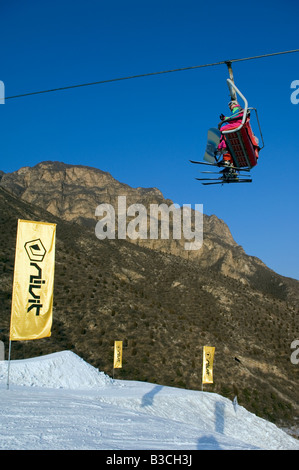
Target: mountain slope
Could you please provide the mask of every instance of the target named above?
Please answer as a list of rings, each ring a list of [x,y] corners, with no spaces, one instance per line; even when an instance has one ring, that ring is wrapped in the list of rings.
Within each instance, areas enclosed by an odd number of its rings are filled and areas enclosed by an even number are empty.
[[[215,371],[215,384],[206,388],[232,398],[237,393],[239,402],[255,413],[274,421],[293,423],[297,412],[298,368],[290,362],[291,343],[298,335],[297,311],[294,306],[298,292],[298,282],[278,276],[254,257],[249,257],[223,230],[217,231],[223,223],[214,216],[207,218],[204,253],[200,258],[189,259],[173,254],[170,250],[163,252],[122,240],[98,240],[91,228],[75,221],[66,221],[21,198],[23,185],[15,183],[16,190],[11,182],[10,192],[0,187],[0,205],[1,211],[0,258],[1,297],[3,307],[0,314],[1,327],[6,328],[0,335],[0,340],[7,342],[10,314],[10,305],[17,218],[57,222],[57,245],[54,302],[54,320],[51,338],[39,341],[15,342],[12,349],[13,358],[24,358],[69,349],[106,373],[112,375],[113,342],[118,339],[125,341],[123,370],[115,372],[119,377],[196,389],[201,387],[202,345],[216,346]],[[244,263],[251,267],[245,273]],[[235,276],[224,271],[226,266]],[[44,181],[43,192],[48,192]]]
[[[93,234],[98,219],[95,215],[95,211],[98,205],[105,203],[114,206],[117,217],[118,196],[126,196],[127,206],[138,203],[144,205],[148,209],[151,204],[162,204],[171,205],[172,201],[165,199],[160,191],[156,188],[133,188],[114,179],[109,173],[93,168],[80,165],[70,165],[59,162],[40,162],[35,167],[24,167],[15,172],[8,174],[3,174],[0,180],[0,186],[6,189],[23,200],[38,206],[63,219],[89,228]],[[299,298],[298,282],[278,275],[267,267],[256,257],[247,255],[242,248],[235,242],[227,225],[214,215],[208,216],[203,214],[203,247],[199,250],[185,250],[183,234],[181,240],[176,240],[171,237],[171,229],[169,240],[158,239],[154,240],[126,240],[146,247],[185,258],[199,261],[202,268],[208,268],[240,281],[242,284],[251,286],[264,292],[272,293],[281,299],[289,302],[293,305],[297,305]]]

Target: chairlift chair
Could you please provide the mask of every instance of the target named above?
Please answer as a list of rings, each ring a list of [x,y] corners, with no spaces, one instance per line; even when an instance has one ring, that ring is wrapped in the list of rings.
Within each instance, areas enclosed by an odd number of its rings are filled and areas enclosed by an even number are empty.
[[[245,97],[236,86],[231,79],[227,79],[227,81],[229,88],[234,90],[242,99],[244,103],[244,110],[241,124],[237,128],[228,130],[221,130],[221,132],[225,138],[226,144],[234,162],[234,166],[238,168],[246,168],[250,169],[257,165],[259,152],[264,146],[264,144],[256,108],[248,107],[248,103]],[[253,109],[255,112],[262,142],[262,146],[259,145],[253,133],[250,122],[250,114]]]

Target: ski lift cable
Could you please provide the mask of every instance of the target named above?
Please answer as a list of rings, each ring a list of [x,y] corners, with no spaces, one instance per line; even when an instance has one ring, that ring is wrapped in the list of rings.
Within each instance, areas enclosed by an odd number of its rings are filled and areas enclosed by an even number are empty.
[[[73,85],[50,89],[38,91],[31,92],[10,96],[3,98],[5,100],[18,98],[40,94],[62,91],[83,87],[108,83],[119,81],[128,80],[138,78],[164,74],[196,69],[221,65],[250,60],[260,59],[268,57],[299,52],[299,49],[292,50],[272,53],[249,57],[229,60],[199,65],[180,68],[169,70],[148,73],[123,77],[114,78],[105,80],[98,81]]]

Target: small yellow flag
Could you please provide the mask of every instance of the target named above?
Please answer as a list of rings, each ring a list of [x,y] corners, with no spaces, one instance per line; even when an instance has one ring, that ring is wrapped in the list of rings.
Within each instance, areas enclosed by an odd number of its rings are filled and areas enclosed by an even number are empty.
[[[203,351],[203,362],[202,379],[202,383],[205,384],[209,383],[213,383],[213,363],[214,359],[215,347],[204,346]]]
[[[122,348],[123,342],[121,341],[115,341],[114,344],[114,363],[113,367],[116,368],[122,368]]]
[[[11,341],[38,339],[51,336],[53,297],[54,278],[55,248],[56,224],[50,224],[46,223],[22,220],[18,220],[18,224],[15,259],[13,287],[11,315],[10,336]]]

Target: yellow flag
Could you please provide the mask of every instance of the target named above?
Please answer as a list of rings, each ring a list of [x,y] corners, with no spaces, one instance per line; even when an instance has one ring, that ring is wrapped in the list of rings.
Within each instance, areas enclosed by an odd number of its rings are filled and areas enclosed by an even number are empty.
[[[116,368],[122,368],[122,346],[123,342],[121,341],[115,341],[114,344],[114,363],[113,367]]]
[[[215,349],[215,347],[204,346],[203,351],[203,362],[202,379],[202,383],[204,384],[209,383],[213,383],[213,364]]]
[[[10,340],[14,341],[21,340],[29,340],[38,339],[51,336],[54,279],[55,248],[56,224],[53,224],[22,220],[18,220],[18,224],[14,271],[10,333]]]

